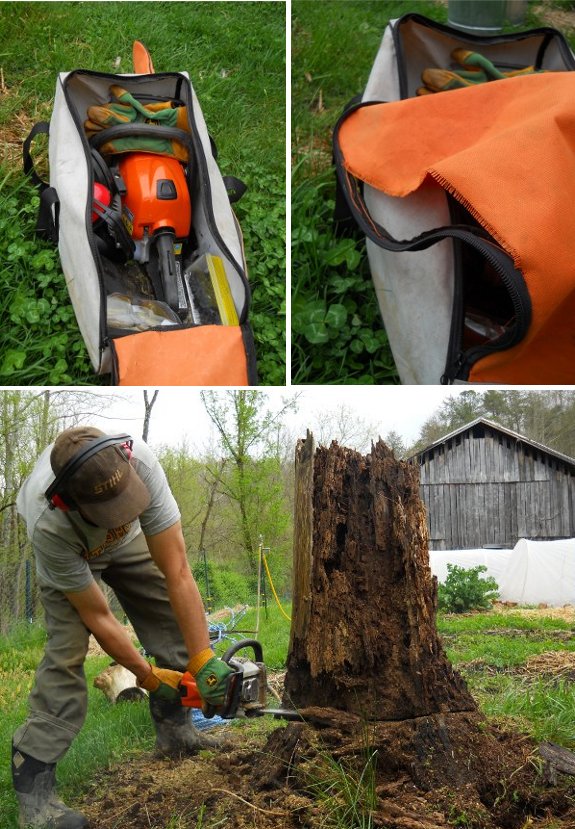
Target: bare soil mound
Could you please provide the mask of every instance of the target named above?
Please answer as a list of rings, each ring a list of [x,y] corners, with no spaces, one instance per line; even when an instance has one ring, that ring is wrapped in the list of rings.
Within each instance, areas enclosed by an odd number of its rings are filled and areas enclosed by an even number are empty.
[[[573,829],[575,825],[575,788],[570,777],[549,773],[536,747],[528,738],[492,728],[476,713],[465,712],[394,722],[380,722],[358,728],[358,718],[328,709],[308,709],[303,713],[308,722],[287,724],[266,732],[259,723],[249,723],[230,730],[231,746],[224,751],[208,752],[181,760],[159,759],[149,755],[129,760],[100,776],[79,806],[90,819],[90,829],[116,829],[127,825],[133,829],[210,829],[221,826],[230,829],[294,829],[336,826],[390,829],[439,829],[458,826],[467,829]],[[345,813],[347,822],[334,823]]]

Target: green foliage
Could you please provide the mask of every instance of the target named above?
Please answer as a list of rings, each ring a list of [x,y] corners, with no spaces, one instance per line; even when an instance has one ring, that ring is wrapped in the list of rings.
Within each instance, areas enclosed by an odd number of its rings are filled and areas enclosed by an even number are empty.
[[[202,561],[198,561],[192,568],[193,574],[205,603],[209,605],[212,610],[225,607],[232,607],[238,604],[245,604],[252,601],[255,594],[253,580],[240,574],[234,568],[208,563],[206,568]],[[206,570],[207,568],[207,580],[208,584],[206,584]]]
[[[285,128],[285,5],[272,2],[252,3],[221,2],[215,15],[211,2],[195,2],[192,11],[184,4],[145,2],[115,2],[100,4],[16,2],[3,18],[0,30],[3,76],[7,89],[0,106],[0,124],[11,129],[24,118],[49,119],[57,72],[81,67],[102,72],[131,72],[132,39],[141,37],[150,50],[157,71],[188,71],[218,148],[222,173],[246,180],[250,190],[237,206],[246,240],[246,255],[253,294],[252,316],[260,385],[272,385],[285,383]],[[54,251],[33,238],[37,199],[20,174],[21,158],[10,159],[0,199],[0,283],[1,294],[0,383],[13,385],[80,384],[97,382],[83,344]]]
[[[448,575],[444,584],[439,584],[438,588],[439,608],[446,612],[460,613],[472,610],[481,610],[489,608],[491,604],[498,596],[498,585],[493,577],[482,578],[481,574],[487,572],[487,567],[481,566],[466,569],[457,565],[447,564]]]
[[[292,189],[292,379],[294,383],[310,383],[367,384],[396,382],[397,378],[385,331],[381,325],[380,315],[364,254],[364,242],[348,238],[335,240],[333,236],[332,218],[334,205],[334,188],[333,175],[329,173],[304,180]]]
[[[290,508],[286,501],[278,436],[284,414],[295,406],[295,399],[283,401],[275,411],[269,408],[266,395],[253,389],[216,393],[202,390],[201,397],[207,412],[218,433],[224,466],[219,462],[210,464],[210,470],[218,484],[218,490],[236,514],[233,541],[237,554],[244,558],[242,571],[255,576],[257,565],[257,548],[262,535],[270,547],[282,546],[286,550],[288,532],[290,525]]]
[[[286,347],[285,327],[286,319],[286,258],[285,235],[286,222],[285,207],[285,176],[270,172],[247,161],[242,172],[249,190],[235,208],[242,227],[252,293],[252,308],[250,316],[255,337],[259,378],[261,385],[284,385],[286,381],[285,353]]]
[[[292,5],[292,119],[293,173],[292,196],[292,382],[304,384],[391,384],[399,381],[381,318],[362,241],[353,239],[335,239],[333,223],[335,180],[331,164],[331,137],[333,128],[346,104],[364,88],[387,21],[412,10],[403,2],[378,2],[325,0],[321,4],[295,0]],[[446,20],[446,8],[434,2],[419,2],[416,7],[419,13],[441,20]],[[342,48],[342,44],[352,43],[355,48]]]
[[[55,248],[37,240],[34,236],[36,217],[39,201],[34,188],[27,182],[21,180],[17,183],[6,173],[0,185],[0,319],[0,382],[6,385],[56,385],[93,382],[93,373],[86,350],[77,326]]]

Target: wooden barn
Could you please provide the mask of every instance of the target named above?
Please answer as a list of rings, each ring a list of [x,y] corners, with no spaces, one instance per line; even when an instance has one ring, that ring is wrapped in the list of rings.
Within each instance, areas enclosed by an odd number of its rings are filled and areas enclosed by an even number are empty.
[[[421,464],[421,492],[428,514],[430,550],[468,549],[494,545],[512,548],[520,538],[547,540],[575,537],[575,460],[485,419],[480,418],[438,440],[409,460]]]

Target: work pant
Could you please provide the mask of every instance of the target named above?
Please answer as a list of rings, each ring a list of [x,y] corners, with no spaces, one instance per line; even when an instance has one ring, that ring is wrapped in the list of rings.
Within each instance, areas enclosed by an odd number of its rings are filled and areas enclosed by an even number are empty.
[[[62,592],[43,586],[41,593],[48,636],[45,652],[36,674],[35,684],[29,698],[29,716],[14,734],[14,744],[17,749],[43,762],[54,763],[61,759],[84,723],[87,709],[87,690],[84,668],[90,633],[83,623],[78,613]],[[111,587],[134,628],[139,641],[147,653],[155,658],[157,665],[184,671],[188,658],[182,636],[169,603],[164,577],[151,558],[144,536],[140,534],[129,544],[111,553],[104,553],[89,564],[96,580]]]

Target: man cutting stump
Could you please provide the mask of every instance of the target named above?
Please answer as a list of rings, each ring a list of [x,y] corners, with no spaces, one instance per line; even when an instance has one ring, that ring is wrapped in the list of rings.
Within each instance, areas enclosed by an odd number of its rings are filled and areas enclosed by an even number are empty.
[[[204,702],[217,706],[223,702],[230,668],[212,653],[201,597],[189,567],[178,508],[161,466],[146,444],[127,435],[109,436],[92,427],[66,429],[40,457],[18,495],[17,504],[33,547],[48,636],[46,647],[29,700],[29,716],[14,734],[12,752],[13,783],[19,803],[21,826],[37,829],[81,829],[88,824],[83,815],[66,807],[55,792],[55,765],[64,755],[83,724],[88,706],[84,664],[91,632],[109,657],[135,674],[139,685],[148,691],[158,752],[171,755],[193,754],[201,748],[217,746],[217,739],[201,735],[192,725],[181,703],[179,685],[184,670],[191,671]],[[110,586],[133,626],[144,651],[155,659],[153,665],[140,653],[109,608],[100,585]]]

